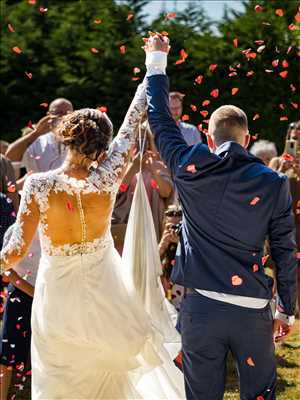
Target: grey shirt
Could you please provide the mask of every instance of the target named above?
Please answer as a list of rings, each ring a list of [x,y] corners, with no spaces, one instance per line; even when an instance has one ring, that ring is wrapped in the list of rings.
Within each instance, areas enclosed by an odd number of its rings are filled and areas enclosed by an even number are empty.
[[[178,123],[178,127],[179,127],[183,137],[187,143],[188,145],[192,145],[203,142],[202,141],[202,139],[200,133],[196,127],[194,125],[190,124],[181,121]]]

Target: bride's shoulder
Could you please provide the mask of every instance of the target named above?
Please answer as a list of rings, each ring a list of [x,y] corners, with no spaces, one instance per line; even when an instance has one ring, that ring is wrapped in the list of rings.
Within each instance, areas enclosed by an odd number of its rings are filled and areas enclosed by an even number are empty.
[[[25,180],[24,186],[23,190],[34,192],[39,191],[37,192],[42,192],[46,189],[53,185],[56,179],[57,174],[55,170],[51,171],[37,173],[33,173],[28,176]]]

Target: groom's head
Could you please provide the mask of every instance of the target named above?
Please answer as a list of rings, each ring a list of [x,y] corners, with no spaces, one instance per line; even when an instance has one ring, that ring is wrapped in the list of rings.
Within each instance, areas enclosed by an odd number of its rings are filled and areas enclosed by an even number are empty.
[[[215,150],[219,146],[225,142],[229,141],[233,141],[238,143],[245,147],[247,147],[249,143],[250,137],[248,130],[248,124],[247,117],[244,111],[237,107],[232,105],[225,105],[220,107],[213,112],[209,121],[208,134],[208,144],[211,150]]]

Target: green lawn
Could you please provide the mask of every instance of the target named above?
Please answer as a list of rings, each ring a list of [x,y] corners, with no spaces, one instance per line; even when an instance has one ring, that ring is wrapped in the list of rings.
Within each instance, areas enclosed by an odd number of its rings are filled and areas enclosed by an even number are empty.
[[[300,399],[300,321],[298,320],[295,325],[293,333],[289,339],[277,349],[278,373],[278,381],[277,400],[295,400]],[[239,399],[237,379],[232,360],[229,360],[228,371],[227,388],[224,400],[237,400]],[[19,382],[22,380],[15,378],[13,384],[13,385],[17,385],[21,383],[25,387],[21,390],[17,387],[12,387],[9,399],[24,400],[30,400],[30,377],[26,377],[26,382]]]

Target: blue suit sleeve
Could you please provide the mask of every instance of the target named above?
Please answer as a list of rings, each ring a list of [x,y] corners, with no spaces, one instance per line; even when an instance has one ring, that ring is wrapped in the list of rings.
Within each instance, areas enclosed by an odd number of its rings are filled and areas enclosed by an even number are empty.
[[[195,154],[195,146],[188,146],[170,112],[169,105],[169,86],[168,77],[165,75],[154,75],[147,78],[147,85],[146,90],[148,106],[148,118],[151,130],[155,137],[155,142],[161,156],[164,161],[172,172],[175,176],[179,168],[191,161],[192,154]],[[205,145],[197,144],[197,155],[202,152],[204,157],[209,155],[209,151]]]
[[[277,268],[276,275],[279,300],[284,313],[288,315],[293,315],[295,311],[297,288],[297,263],[296,252],[295,229],[294,215],[292,209],[292,200],[287,177],[284,176],[280,178],[281,180],[281,185],[279,190],[277,202],[275,206],[269,228],[269,237],[271,253],[272,257],[275,262]]]

